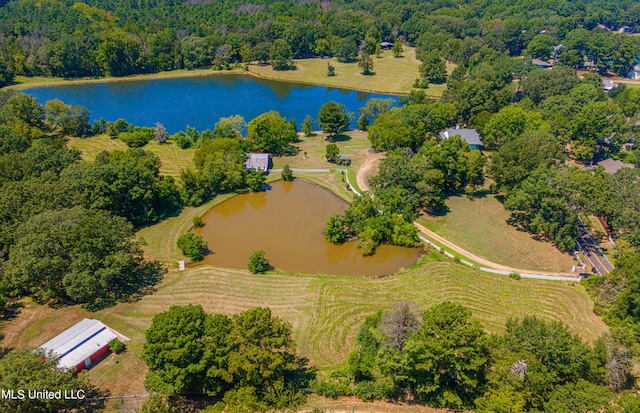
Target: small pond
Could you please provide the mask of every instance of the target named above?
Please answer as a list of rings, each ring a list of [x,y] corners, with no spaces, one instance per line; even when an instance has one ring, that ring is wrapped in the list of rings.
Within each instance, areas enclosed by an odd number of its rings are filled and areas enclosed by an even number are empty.
[[[300,273],[378,276],[392,274],[401,268],[415,264],[421,255],[421,249],[381,245],[373,256],[363,257],[355,241],[336,246],[325,240],[323,233],[325,223],[331,214],[345,210],[348,204],[326,189],[302,180],[291,182],[277,181],[271,184],[271,189],[265,192],[240,194],[214,207],[203,216],[205,227],[194,230],[206,240],[212,253],[206,256],[205,262],[217,266],[235,268],[246,268],[249,257],[253,251],[261,249],[266,250],[266,256],[275,268],[290,273]]]
[[[358,108],[363,107],[369,98],[392,98],[397,101],[396,97],[357,91],[260,79],[245,75],[230,74],[200,77],[112,82],[53,86],[28,89],[24,91],[33,96],[41,103],[57,98],[68,104],[85,106],[90,112],[92,121],[101,117],[110,122],[122,118],[135,125],[152,127],[158,122],[162,123],[171,134],[184,129],[189,125],[199,130],[212,129],[219,118],[235,115],[242,115],[247,122],[261,114],[274,109],[287,118],[294,118],[299,125],[307,114],[316,119],[321,106],[328,101],[338,101],[357,115]]]

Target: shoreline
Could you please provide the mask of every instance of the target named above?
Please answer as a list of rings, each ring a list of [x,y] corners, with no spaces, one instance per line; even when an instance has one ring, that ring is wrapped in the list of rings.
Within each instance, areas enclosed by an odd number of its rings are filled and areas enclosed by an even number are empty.
[[[250,70],[238,69],[224,70],[202,69],[195,69],[191,70],[183,69],[168,71],[149,74],[138,74],[121,77],[116,77],[110,76],[95,78],[79,78],[73,79],[38,77],[32,77],[18,76],[18,81],[11,85],[0,88],[0,90],[13,90],[22,91],[30,89],[74,85],[112,83],[156,80],[190,78],[205,77],[223,75],[243,75],[265,80],[305,85],[316,86],[367,93],[371,93],[395,97],[408,96],[410,92],[393,92],[371,88],[352,88],[331,84],[332,82],[296,80],[281,78],[277,76],[263,75]],[[427,94],[427,98],[436,99],[440,97]]]

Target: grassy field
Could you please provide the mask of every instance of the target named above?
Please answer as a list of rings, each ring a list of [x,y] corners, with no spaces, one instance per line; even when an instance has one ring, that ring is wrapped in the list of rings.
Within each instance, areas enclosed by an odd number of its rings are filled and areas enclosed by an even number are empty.
[[[317,58],[297,60],[295,62],[297,69],[292,71],[275,71],[270,66],[250,65],[248,73],[264,78],[294,82],[323,85],[327,86],[390,94],[409,94],[413,87],[413,83],[419,76],[419,70],[420,61],[415,58],[415,48],[405,46],[403,56],[399,58],[394,58],[391,51],[383,51],[380,58],[372,56],[375,75],[371,76],[362,75],[356,63],[340,63],[335,58],[325,59]],[[428,96],[440,97],[447,85],[436,85],[432,84],[425,91]],[[327,77],[327,61],[335,68],[335,76]],[[448,63],[447,68],[449,73],[454,69],[455,65]]]
[[[478,255],[498,263],[518,268],[556,272],[567,272],[577,263],[572,256],[561,252],[550,243],[536,240],[529,234],[518,230],[506,222],[511,215],[492,194],[485,197],[472,199],[462,196],[452,196],[445,202],[449,210],[444,216],[434,216],[424,215],[419,219],[420,223],[456,244]]]
[[[161,174],[179,178],[181,170],[193,166],[193,155],[196,150],[192,148],[186,149],[181,149],[171,141],[163,144],[159,144],[155,141],[151,141],[141,149],[150,151],[154,153],[160,158],[161,162],[160,170]],[[68,146],[80,150],[82,154],[82,158],[86,160],[93,161],[98,153],[102,151],[124,150],[128,149],[127,145],[123,142],[117,139],[112,139],[105,135],[99,135],[88,138],[78,138],[72,137],[68,138]]]
[[[143,392],[144,363],[139,360],[144,334],[154,315],[174,305],[201,304],[207,311],[233,314],[255,306],[266,306],[291,323],[300,353],[308,357],[314,365],[325,371],[342,363],[353,348],[355,335],[364,317],[381,308],[385,308],[402,299],[414,299],[423,309],[446,299],[469,306],[488,331],[501,332],[508,317],[519,317],[529,314],[562,321],[589,342],[606,330],[605,324],[592,312],[592,304],[582,286],[574,283],[515,280],[500,276],[485,274],[444,259],[437,253],[430,253],[418,265],[387,278],[346,277],[319,275],[251,275],[247,271],[217,268],[205,265],[187,268],[184,272],[170,271],[154,294],[133,303],[127,303],[95,313],[89,313],[76,306],[56,309],[29,303],[22,309],[18,317],[5,324],[3,346],[37,346],[86,316],[97,318],[132,339],[127,352],[101,363],[89,373],[93,382],[115,394],[138,394]]]

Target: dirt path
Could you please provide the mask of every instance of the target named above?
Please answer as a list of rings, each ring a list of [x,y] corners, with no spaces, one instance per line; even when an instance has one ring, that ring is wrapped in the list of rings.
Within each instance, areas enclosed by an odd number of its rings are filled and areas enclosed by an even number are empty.
[[[369,192],[368,179],[371,177],[378,166],[378,161],[387,154],[383,152],[377,153],[371,151],[367,153],[367,157],[356,173],[356,182],[358,187],[364,192]]]
[[[511,267],[496,263],[472,253],[442,237],[433,231],[414,221],[414,224],[424,236],[436,242],[450,250],[483,266],[497,270],[525,274],[532,274],[550,276],[555,276],[576,277],[575,273],[548,272],[544,271],[526,270]],[[369,152],[366,159],[356,173],[356,181],[359,188],[365,192],[370,191],[366,180],[371,176],[373,171],[378,165],[378,161],[385,156],[385,153],[377,153]]]

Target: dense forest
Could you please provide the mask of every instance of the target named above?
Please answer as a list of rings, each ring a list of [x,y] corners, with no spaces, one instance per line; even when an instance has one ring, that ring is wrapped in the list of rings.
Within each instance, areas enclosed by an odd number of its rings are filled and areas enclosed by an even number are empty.
[[[442,59],[461,64],[487,49],[512,56],[524,55],[544,59],[554,57],[567,66],[577,67],[588,64],[597,69],[627,75],[638,51],[638,38],[617,31],[621,29],[640,31],[640,6],[634,1],[573,2],[562,0],[540,3],[524,1],[465,1],[455,0],[434,2],[400,1],[264,1],[246,2],[235,0],[209,2],[201,1],[155,0],[141,1],[91,0],[86,2],[29,0],[25,1],[2,1],[0,9],[0,86],[11,82],[15,75],[66,77],[120,76],[184,68],[189,69],[213,66],[225,69],[238,62],[270,62],[278,69],[291,69],[291,59],[319,56],[335,56],[344,61],[356,59],[358,51],[373,54],[379,41],[394,41],[399,38],[417,47],[419,57],[423,62],[422,75],[433,82],[443,82]]]

